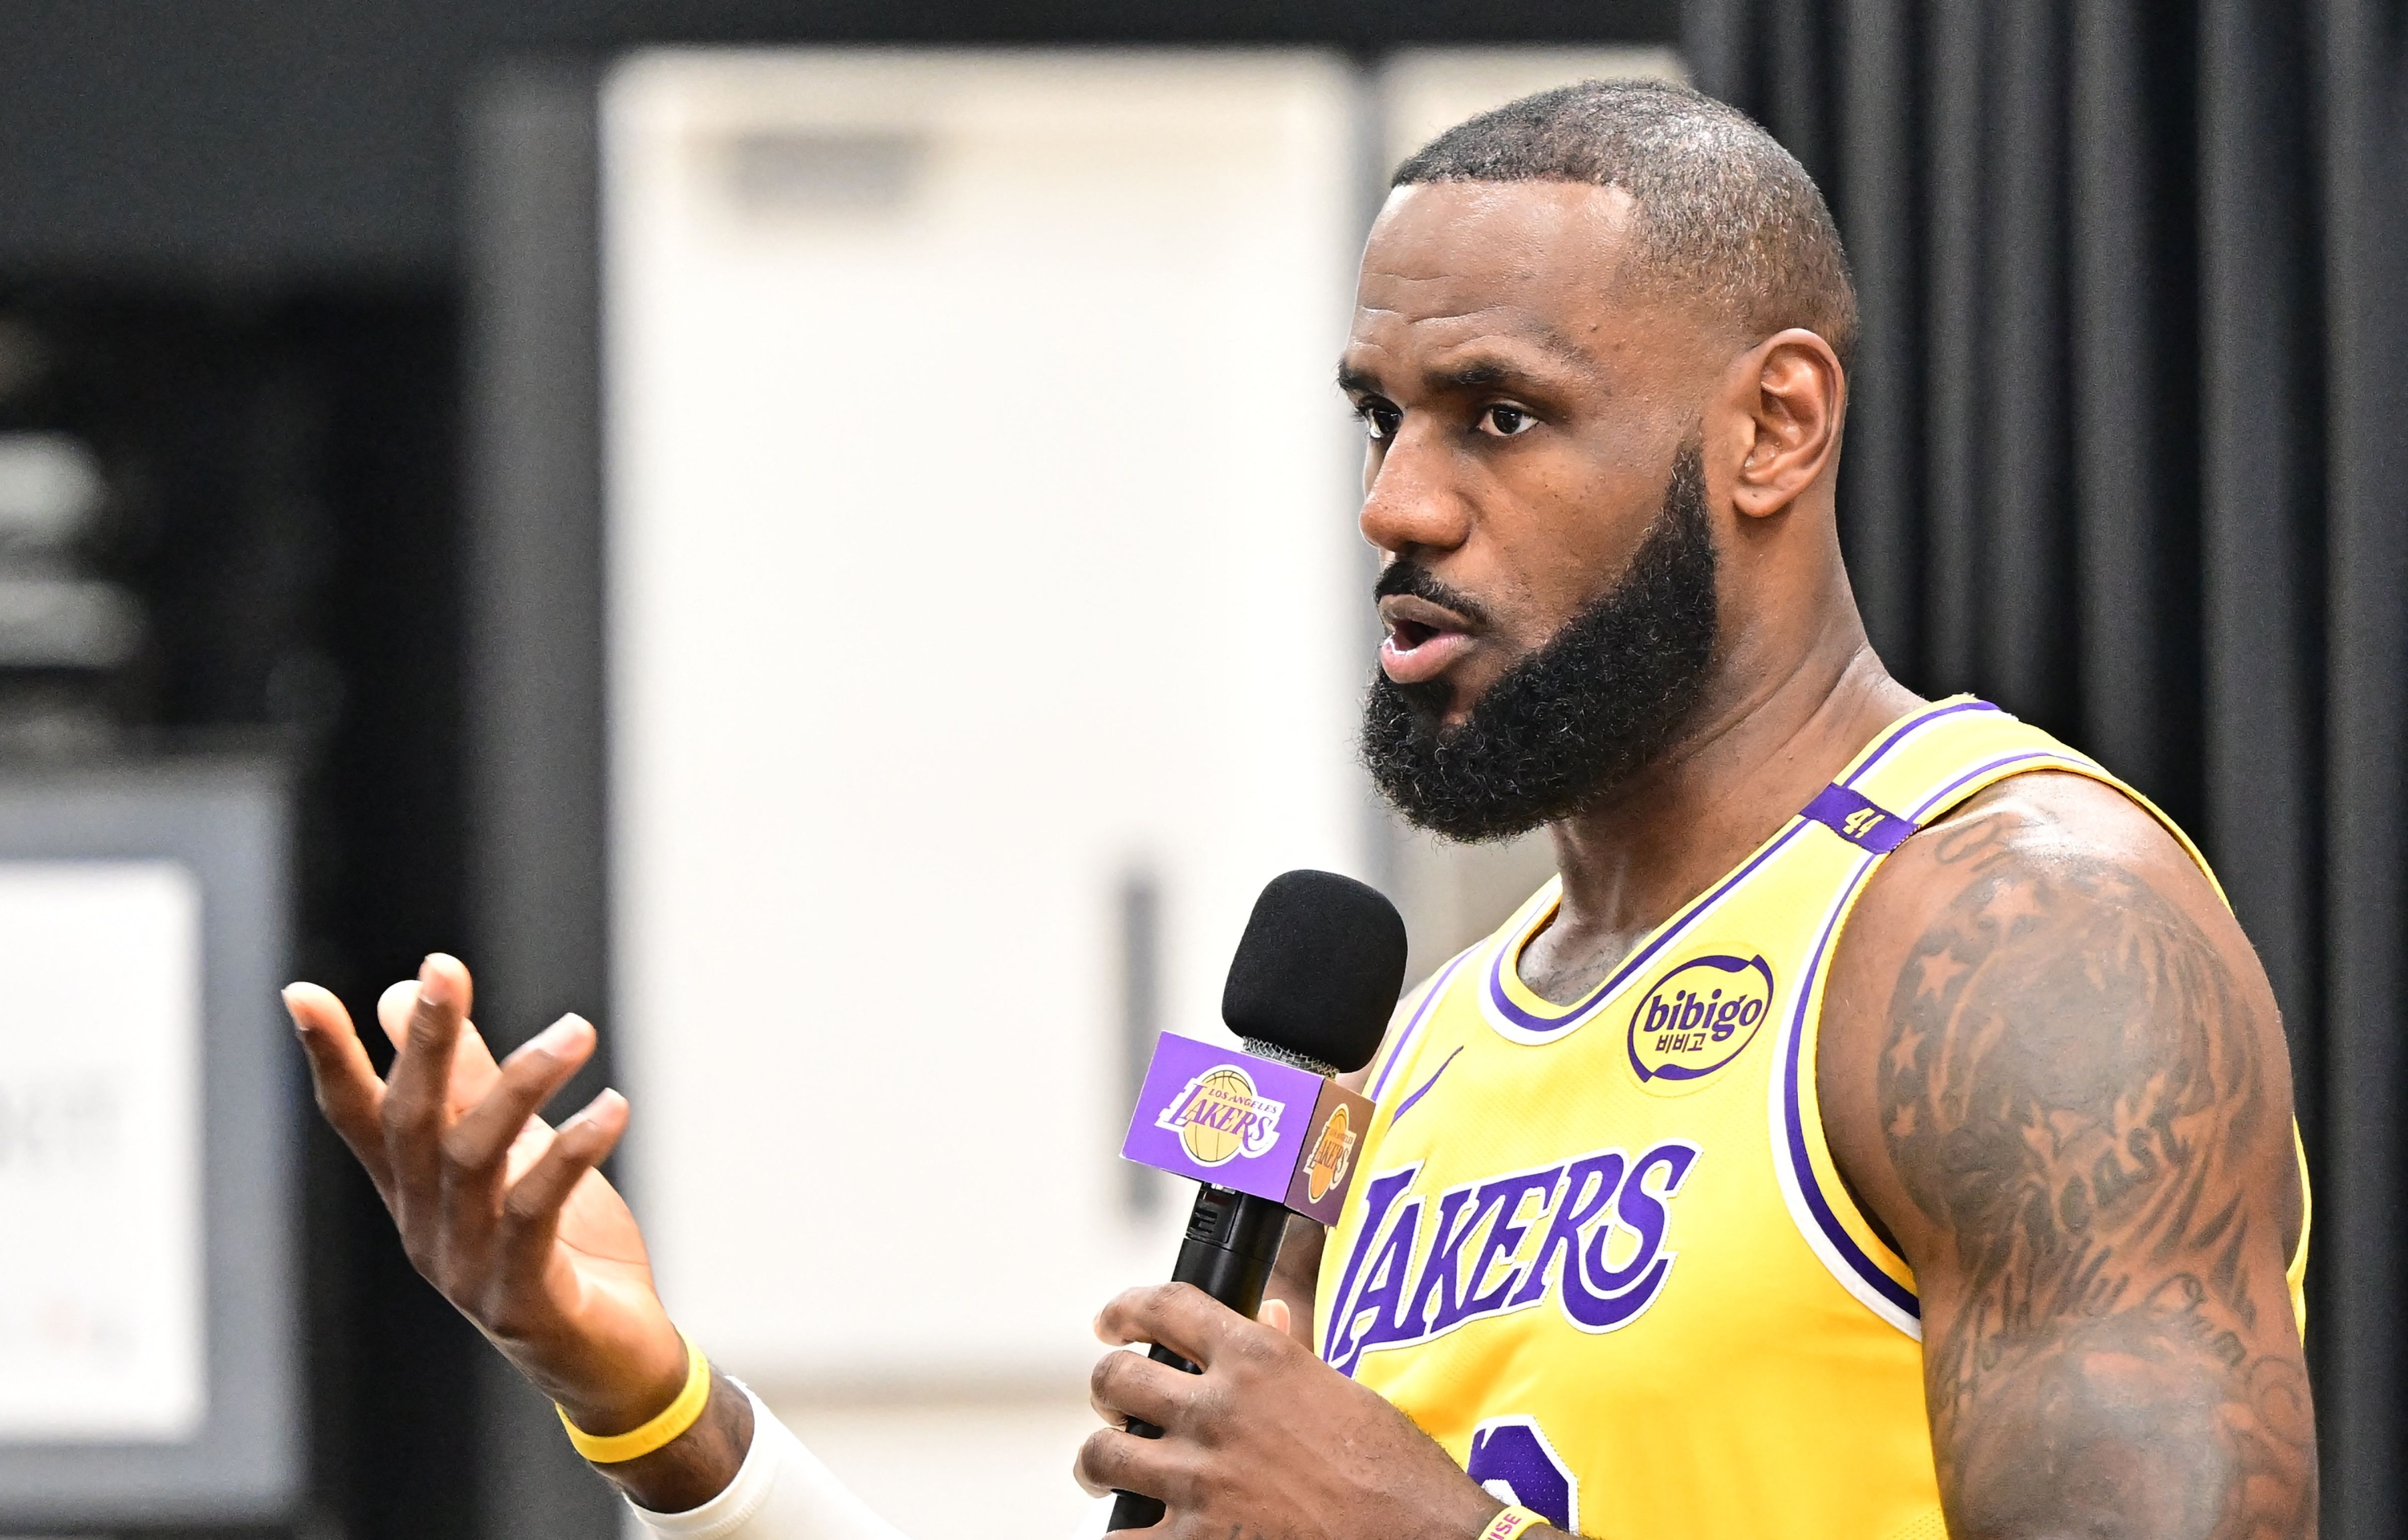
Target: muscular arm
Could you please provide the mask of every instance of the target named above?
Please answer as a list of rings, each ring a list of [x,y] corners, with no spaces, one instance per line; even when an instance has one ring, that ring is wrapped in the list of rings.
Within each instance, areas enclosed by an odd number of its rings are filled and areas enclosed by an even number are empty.
[[[1923,1311],[1927,1399],[1948,1529],[1960,1539],[2101,1534],[2265,1540],[2315,1533],[2315,1464],[2306,1375],[2283,1275],[2300,1223],[2287,1062],[2271,991],[2246,941],[2196,867],[2155,821],[2108,788],[2050,775],[2010,781],[1902,847],[1863,898],[1834,966],[1818,1068],[1828,1132],[1843,1174],[1914,1268]]]

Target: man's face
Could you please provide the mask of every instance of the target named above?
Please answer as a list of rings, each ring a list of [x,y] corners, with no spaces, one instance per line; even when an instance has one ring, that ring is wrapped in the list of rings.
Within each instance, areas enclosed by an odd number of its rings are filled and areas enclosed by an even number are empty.
[[[1389,630],[1366,717],[1365,757],[1384,790],[1415,822],[1464,838],[1502,835],[1572,813],[1611,792],[1674,738],[1701,694],[1714,634],[1713,545],[1695,443],[1706,369],[1724,361],[1697,325],[1617,280],[1628,202],[1615,191],[1569,183],[1449,183],[1400,189],[1383,213],[1368,248],[1341,381],[1367,423],[1365,535],[1385,552],[1379,606]]]

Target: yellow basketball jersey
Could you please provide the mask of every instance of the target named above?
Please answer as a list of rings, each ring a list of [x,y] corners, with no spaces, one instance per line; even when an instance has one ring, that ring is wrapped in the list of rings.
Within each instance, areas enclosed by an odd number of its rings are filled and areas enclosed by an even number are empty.
[[[2036,770],[2070,771],[2126,789],[2096,764],[1993,706],[1961,696],[1917,710],[1876,736],[1834,783],[1735,869],[1671,917],[1583,1002],[1557,1007],[1523,987],[1517,956],[1558,902],[1552,881],[1491,937],[1456,957],[1402,1007],[1367,1088],[1376,1104],[1349,1205],[1325,1252],[1315,1315],[1322,1356],[1401,1407],[1482,1482],[1571,1531],[1619,1540],[1722,1540],[1772,1536],[1837,1540],[1944,1540],[1921,1378],[1918,1307],[1911,1271],[1875,1234],[1840,1184],[1823,1136],[1813,1070],[1822,991],[1835,939],[1866,878],[1909,833],[1998,780]],[[2307,1248],[2304,1231],[2290,1272],[2296,1311]]]

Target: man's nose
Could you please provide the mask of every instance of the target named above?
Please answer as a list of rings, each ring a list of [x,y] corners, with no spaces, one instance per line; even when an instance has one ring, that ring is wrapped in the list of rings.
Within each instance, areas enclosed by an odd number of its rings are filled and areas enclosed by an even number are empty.
[[[1371,475],[1359,518],[1359,527],[1367,542],[1394,554],[1414,549],[1450,550],[1461,545],[1469,535],[1470,508],[1453,475],[1449,455],[1409,422],[1394,440]]]

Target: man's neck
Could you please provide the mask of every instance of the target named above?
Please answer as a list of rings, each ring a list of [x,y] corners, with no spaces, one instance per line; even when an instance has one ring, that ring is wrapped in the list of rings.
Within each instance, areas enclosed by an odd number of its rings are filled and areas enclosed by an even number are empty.
[[[1742,860],[1810,800],[1884,727],[1921,703],[1887,675],[1849,615],[1850,624],[1785,672],[1731,689],[1727,671],[1724,703],[1709,705],[1696,728],[1612,803],[1550,827],[1563,880],[1562,903],[1555,917],[1522,953],[1523,981],[1546,999],[1568,1004],[1597,985],[1651,930]]]

